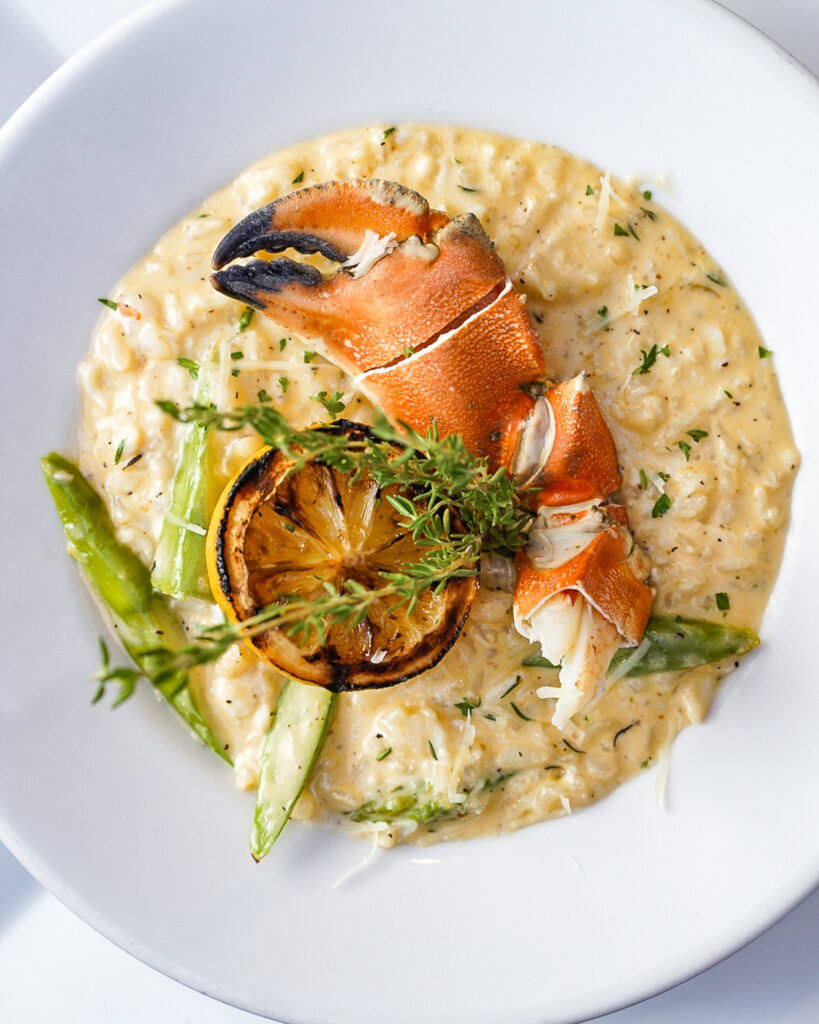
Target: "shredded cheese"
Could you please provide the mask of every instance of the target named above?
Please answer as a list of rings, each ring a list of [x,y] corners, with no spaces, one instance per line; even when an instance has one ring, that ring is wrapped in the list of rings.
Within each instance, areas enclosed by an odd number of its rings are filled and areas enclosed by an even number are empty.
[[[471,711],[468,711],[458,750],[454,759],[447,787],[447,798],[450,804],[464,803],[466,796],[458,790],[469,753],[476,734],[476,728],[472,721]]]

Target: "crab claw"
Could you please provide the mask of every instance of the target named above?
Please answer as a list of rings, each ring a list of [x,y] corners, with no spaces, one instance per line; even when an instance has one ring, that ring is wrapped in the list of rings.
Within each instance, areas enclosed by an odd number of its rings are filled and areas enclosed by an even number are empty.
[[[514,412],[510,417],[505,440],[504,459],[521,485],[539,490],[539,505],[562,506],[606,496],[621,485],[613,440],[589,386],[586,374],[582,373],[547,390],[545,394],[535,399],[523,393],[518,396]]]
[[[516,556],[518,575],[514,605],[515,626],[526,638],[540,643],[544,656],[560,666],[559,687],[544,695],[559,697],[552,723],[562,730],[570,718],[597,694],[614,653],[622,645],[636,646],[643,636],[654,596],[646,581],[650,567],[647,558],[631,537],[626,510],[622,506],[596,504],[594,500],[559,508],[541,507],[525,553]]]
[[[295,192],[250,215],[232,229],[216,249],[211,280],[216,289],[264,311],[283,326],[314,342],[321,353],[352,375],[387,366],[428,345],[494,300],[506,281],[506,270],[477,219],[469,214],[454,219],[431,209],[421,195],[398,184],[374,180],[329,183]],[[261,251],[279,253],[288,249],[301,253],[318,253],[340,264],[336,273],[325,277],[315,269],[285,257],[225,267],[228,262]]]

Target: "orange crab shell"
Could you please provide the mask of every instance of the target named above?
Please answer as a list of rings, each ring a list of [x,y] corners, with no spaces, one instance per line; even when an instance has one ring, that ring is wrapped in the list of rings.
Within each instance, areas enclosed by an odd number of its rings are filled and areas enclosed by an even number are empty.
[[[546,464],[530,484],[540,488],[540,503],[553,506],[566,505],[597,498],[603,498],[618,488],[621,482],[613,440],[593,394],[588,386],[585,376],[581,374],[550,389],[546,395],[552,410],[555,429],[555,442]]]
[[[654,598],[653,590],[635,574],[634,544],[628,530],[621,525],[613,525],[594,537],[588,545],[572,559],[552,569],[538,569],[524,552],[515,557],[518,577],[515,595],[516,610],[522,618],[529,618],[548,599],[564,591],[576,591],[589,601],[617,630],[627,643],[635,647],[642,638]],[[642,556],[638,554],[638,565],[642,565]]]
[[[404,421],[423,433],[434,420],[442,436],[459,433],[473,455],[487,458],[492,470],[504,464],[508,423],[516,413],[521,395],[520,388],[542,374],[545,368],[542,351],[521,299],[510,285],[496,300],[451,331],[446,332],[415,354],[392,365],[362,374],[355,382],[391,418]]]

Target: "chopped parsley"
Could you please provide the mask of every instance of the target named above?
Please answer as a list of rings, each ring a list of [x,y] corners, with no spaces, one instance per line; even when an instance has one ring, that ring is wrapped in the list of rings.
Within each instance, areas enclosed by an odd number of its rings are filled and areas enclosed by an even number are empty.
[[[468,193],[476,193],[480,191],[478,188],[464,186],[459,184],[458,187],[461,190]]]
[[[729,391],[726,389],[724,389],[724,393],[729,399],[733,399],[733,394]]]
[[[342,399],[342,394],[336,390],[332,396],[328,397],[327,391],[323,390],[314,396],[310,396],[310,400],[322,404],[332,418],[336,418],[345,408],[346,404]]]
[[[652,198],[652,191],[647,189],[642,192],[642,195],[645,200],[650,201]]]
[[[652,221],[656,220],[657,215],[652,211],[644,207],[640,207],[641,211]]]
[[[279,344],[280,351],[284,351],[285,348],[287,343],[287,338],[282,338],[280,339]]]
[[[640,375],[647,374],[651,368],[656,363],[659,353],[670,358],[670,350],[668,344],[660,348],[655,344],[647,351],[641,349],[641,362],[639,366],[633,370],[631,375]]]
[[[668,512],[671,506],[671,500],[667,494],[663,493],[657,500],[654,505],[651,512],[652,518],[660,518]]]
[[[454,706],[458,708],[464,717],[468,717],[469,713],[481,706],[481,697],[474,701],[469,698],[464,698],[464,700],[460,702],[456,702]]]
[[[115,465],[119,464],[122,456],[125,444],[126,442],[124,437],[119,443],[115,453],[114,460]]]
[[[385,759],[392,751],[392,747],[385,747],[376,757],[376,761],[381,761]]]
[[[690,457],[691,446],[686,442],[681,440],[676,443],[684,455],[686,461],[689,461]]]
[[[244,353],[241,351],[235,351],[231,353],[231,360],[235,361],[244,358]]]
[[[699,443],[703,439],[709,436],[708,432],[704,430],[698,429],[693,429],[686,432],[687,436],[690,436],[695,443]]]
[[[292,522],[289,522],[285,523],[285,529],[289,532],[294,533],[296,528],[294,523]]]
[[[591,185],[587,185],[586,188],[585,195],[592,195],[594,194],[594,190]]]
[[[431,740],[428,740],[428,745],[432,758],[436,761],[438,760],[438,756],[434,746],[433,745]]]
[[[728,594],[724,592],[717,592],[715,596],[717,608],[722,611],[728,611],[730,608],[730,600]]]
[[[614,236],[618,237],[626,237],[629,235],[629,231],[621,227],[619,223],[615,222],[614,227]]]
[[[640,489],[644,491],[648,489],[648,480],[647,475],[644,469],[640,468],[639,472],[640,484]]]
[[[257,399],[260,403],[264,403],[271,402],[272,399],[265,389],[260,389],[257,393]]]
[[[396,131],[396,126],[391,126],[384,130],[383,135],[383,140],[385,140],[390,136]]]
[[[597,311],[597,316],[604,320],[608,315],[608,309],[606,305],[602,305]]]
[[[707,273],[706,278],[719,286],[723,287],[727,287],[727,283],[719,274],[713,273]]]
[[[177,360],[178,365],[187,370],[194,380],[198,379],[199,366],[195,361],[184,357],[179,357]]]
[[[301,184],[304,180],[304,170],[302,169],[296,177],[292,180],[291,184]]]
[[[403,350],[403,354],[406,359],[413,355],[415,350],[413,346],[406,346]]]
[[[238,330],[240,333],[245,331],[249,326],[253,318],[254,310],[251,306],[245,306],[238,323]]]
[[[758,355],[760,359],[769,357],[772,353],[772,350],[766,348],[760,345],[758,348]]]
[[[645,769],[648,767],[650,759],[647,759],[640,763],[640,767],[641,769]]]
[[[118,308],[118,302],[114,301],[107,298],[99,298],[98,301],[109,308],[116,311]]]
[[[303,354],[303,359],[305,364],[309,364],[316,358],[317,352],[310,350],[305,350]]]
[[[278,382],[283,394],[286,392],[290,384],[290,380],[286,376],[278,377]]]
[[[670,474],[660,471],[658,471],[657,476],[666,483],[670,480]]]

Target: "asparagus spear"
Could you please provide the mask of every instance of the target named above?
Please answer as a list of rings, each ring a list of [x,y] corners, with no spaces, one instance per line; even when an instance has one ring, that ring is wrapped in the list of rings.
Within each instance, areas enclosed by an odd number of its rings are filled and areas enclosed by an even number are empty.
[[[644,654],[625,674],[633,677],[668,671],[678,671],[743,655],[759,644],[759,637],[752,631],[719,623],[676,616],[651,616],[643,638],[649,642]],[[540,655],[532,655],[523,660],[523,665],[529,667],[558,668]],[[621,648],[614,656],[609,667],[610,672],[634,653],[635,648]]]
[[[628,670],[627,675],[634,677],[660,672],[682,670],[705,664],[743,655],[759,644],[759,638],[752,631],[724,624],[675,616],[670,617],[652,616],[649,620],[645,635],[650,644],[641,659]],[[611,669],[615,667],[632,653],[632,649],[623,648],[612,658]]]
[[[289,680],[280,694],[275,719],[265,738],[261,758],[260,775],[251,841],[251,853],[258,862],[267,854],[286,823],[295,803],[310,775],[325,737],[336,695],[322,687]]]
[[[69,552],[80,564],[91,589],[109,615],[118,636],[127,653],[197,735],[225,760],[229,760],[197,708],[189,691],[185,673],[165,671],[168,655],[186,643],[183,627],[169,607],[165,598],[153,591],[148,570],[134,553],[117,541],[110,518],[100,497],[74,464],[60,455],[52,453],[41,460],[41,466],[67,536]]]
[[[173,482],[171,501],[162,526],[151,573],[151,582],[156,590],[179,599],[190,596],[211,599],[205,564],[205,541],[211,509],[209,480],[210,462],[210,429],[208,425],[190,424]],[[211,400],[211,374],[208,366],[200,366],[198,372],[197,405],[207,406]]]
[[[457,804],[442,803],[432,797],[433,786],[429,780],[422,780],[412,786],[400,788],[385,796],[377,795],[368,800],[350,814],[351,820],[358,822],[391,822],[401,820],[408,820],[423,824],[455,815],[463,809]]]

